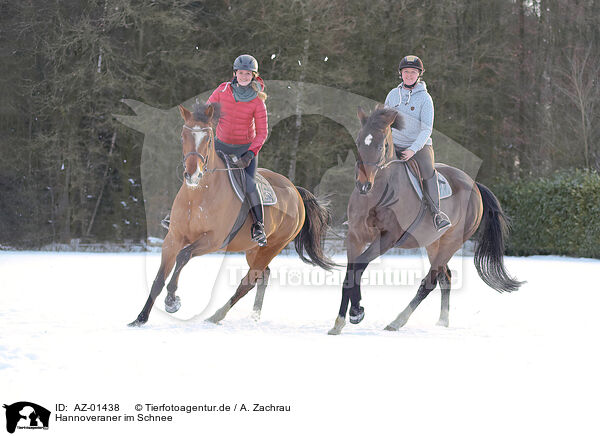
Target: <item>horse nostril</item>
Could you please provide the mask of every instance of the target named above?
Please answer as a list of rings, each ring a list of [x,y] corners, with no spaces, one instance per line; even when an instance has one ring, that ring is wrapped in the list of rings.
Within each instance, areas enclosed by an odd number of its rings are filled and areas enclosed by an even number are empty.
[[[188,174],[190,173],[184,172],[184,178],[187,180],[189,180],[191,176]]]

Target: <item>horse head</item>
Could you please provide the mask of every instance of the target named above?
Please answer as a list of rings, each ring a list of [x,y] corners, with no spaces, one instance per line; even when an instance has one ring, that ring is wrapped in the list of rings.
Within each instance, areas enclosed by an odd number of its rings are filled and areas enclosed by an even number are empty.
[[[200,181],[208,169],[209,160],[214,159],[214,142],[213,125],[218,121],[219,107],[216,103],[202,104],[197,101],[193,108],[192,113],[180,104],[179,109],[184,122],[182,129],[181,137],[183,152],[184,179],[186,184],[190,187],[194,188],[198,187]]]
[[[355,184],[360,194],[368,194],[373,187],[377,172],[385,167],[385,163],[393,158],[394,154],[394,149],[391,137],[391,127],[399,129],[403,129],[403,120],[397,111],[378,105],[372,113],[368,115],[359,107],[357,113],[361,126],[357,138],[356,143],[358,150],[358,158],[356,163],[355,178]]]

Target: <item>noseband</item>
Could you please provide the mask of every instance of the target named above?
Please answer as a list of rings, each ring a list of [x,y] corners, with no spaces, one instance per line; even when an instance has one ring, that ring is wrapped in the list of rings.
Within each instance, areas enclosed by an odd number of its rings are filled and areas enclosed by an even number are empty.
[[[191,156],[197,156],[205,167],[207,166],[207,157],[196,151],[193,151],[188,153],[183,156],[183,165],[185,169],[185,167],[187,159]],[[192,128],[184,124],[183,127],[184,128],[191,131],[192,132],[198,132],[206,130],[210,131],[210,135],[212,139],[213,131],[212,127],[194,128]]]
[[[386,157],[387,153],[387,147],[393,147],[393,143],[390,139],[390,134],[387,134],[384,143],[384,147],[383,152],[380,158],[377,162],[368,162],[363,161],[360,157],[360,152],[359,157],[355,165],[357,170],[359,165],[375,167],[378,170],[382,170],[386,168],[393,163],[406,162],[401,160],[396,159],[385,162]]]

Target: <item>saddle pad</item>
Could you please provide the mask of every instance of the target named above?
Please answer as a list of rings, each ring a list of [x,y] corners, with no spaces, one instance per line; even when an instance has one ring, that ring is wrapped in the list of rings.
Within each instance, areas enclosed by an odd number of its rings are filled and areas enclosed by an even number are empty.
[[[438,177],[438,184],[440,195],[440,200],[452,196],[452,190],[450,185],[445,177],[441,172],[437,171]],[[408,165],[405,165],[406,170],[412,185],[418,197],[422,200],[423,194],[419,182],[414,174],[410,170]]]
[[[229,170],[228,174],[231,185],[238,198],[241,202],[244,202],[245,196],[245,181],[246,175],[245,171],[238,169],[233,163],[230,156],[218,149],[217,153]],[[256,186],[264,206],[276,205],[277,201],[276,194],[269,182],[257,171],[255,175]]]

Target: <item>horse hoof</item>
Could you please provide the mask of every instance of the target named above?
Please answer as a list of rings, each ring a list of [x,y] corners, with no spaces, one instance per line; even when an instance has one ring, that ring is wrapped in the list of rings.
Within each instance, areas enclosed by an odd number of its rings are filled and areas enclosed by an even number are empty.
[[[141,320],[137,319],[132,322],[128,324],[128,327],[139,327],[143,326],[146,322],[146,321]]]
[[[206,319],[205,321],[213,324],[219,324],[220,322],[223,318],[223,316],[220,316],[217,311],[217,313],[212,316]]]
[[[389,331],[398,331],[399,328],[391,325],[391,324],[387,326],[384,329],[384,330]]]
[[[338,316],[334,324],[334,327],[328,331],[328,335],[339,335],[345,325],[345,318]]]
[[[251,319],[256,322],[260,321],[261,312],[259,311],[253,311],[251,315],[250,316]]]
[[[449,327],[449,321],[447,320],[439,320],[436,324],[437,326],[448,327]]]
[[[178,311],[180,309],[181,305],[181,301],[179,296],[175,296],[174,298],[167,296],[165,299],[165,308],[166,312],[170,313],[174,313]]]
[[[360,305],[358,309],[351,308],[350,310],[349,317],[349,321],[353,324],[357,324],[361,322],[364,318],[365,315],[364,308]]]

